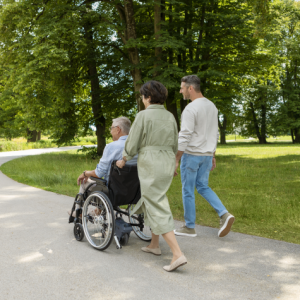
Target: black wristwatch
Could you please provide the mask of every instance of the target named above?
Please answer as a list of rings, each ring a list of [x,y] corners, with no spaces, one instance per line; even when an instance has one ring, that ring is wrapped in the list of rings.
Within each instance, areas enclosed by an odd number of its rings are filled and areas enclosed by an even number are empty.
[[[83,172],[84,177],[87,177],[85,174],[86,171]]]

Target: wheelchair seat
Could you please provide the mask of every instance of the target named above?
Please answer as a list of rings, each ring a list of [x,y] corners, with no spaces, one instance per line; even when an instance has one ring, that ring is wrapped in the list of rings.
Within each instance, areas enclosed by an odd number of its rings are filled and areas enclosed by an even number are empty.
[[[137,165],[126,165],[121,169],[116,166],[116,161],[113,161],[111,165],[108,186],[106,180],[100,178],[90,177],[90,179],[96,182],[96,186],[94,183],[89,189],[89,193],[99,191],[104,192],[108,196],[113,207],[132,204],[136,204],[141,197],[140,184],[138,176]]]

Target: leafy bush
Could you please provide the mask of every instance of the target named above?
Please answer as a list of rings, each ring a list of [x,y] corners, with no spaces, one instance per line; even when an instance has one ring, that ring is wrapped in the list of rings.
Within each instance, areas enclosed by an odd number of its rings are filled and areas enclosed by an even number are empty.
[[[100,157],[97,152],[97,147],[88,147],[82,146],[82,148],[77,150],[77,152],[81,152],[86,155],[87,158],[89,159],[93,159],[93,160],[97,159],[101,158]]]
[[[86,137],[85,140],[87,143],[91,143],[95,145],[97,144],[97,138],[95,137]]]

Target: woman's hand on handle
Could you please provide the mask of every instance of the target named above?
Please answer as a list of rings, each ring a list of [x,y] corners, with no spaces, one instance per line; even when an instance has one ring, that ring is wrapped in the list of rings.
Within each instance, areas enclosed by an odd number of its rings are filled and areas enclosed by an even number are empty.
[[[125,165],[126,162],[122,159],[122,160],[117,161],[116,163],[117,167],[122,169]]]

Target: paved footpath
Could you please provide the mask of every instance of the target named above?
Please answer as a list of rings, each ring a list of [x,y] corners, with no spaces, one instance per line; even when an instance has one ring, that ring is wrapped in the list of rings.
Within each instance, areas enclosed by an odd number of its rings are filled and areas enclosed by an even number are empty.
[[[73,225],[68,223],[67,209],[71,207],[73,198],[45,191],[15,182],[0,172],[0,300],[87,299],[91,300],[120,299],[165,299],[205,299],[236,300],[250,299],[257,300],[270,299],[295,300],[300,299],[300,245],[293,244],[236,233],[231,233],[223,239],[217,238],[217,229],[197,225],[196,230],[199,235],[195,238],[178,237],[178,241],[188,260],[188,264],[172,273],[165,272],[162,267],[169,263],[172,255],[166,243],[161,238],[162,255],[159,257],[142,252],[140,248],[147,245],[132,233],[127,246],[118,251],[114,243],[104,252],[98,251],[91,247],[85,239],[81,243],[75,240],[73,234]],[[67,150],[75,147],[67,147],[58,149],[48,149],[30,150],[6,153],[0,153],[0,164],[17,157],[45,152]],[[176,226],[181,226],[182,222],[176,222]]]

